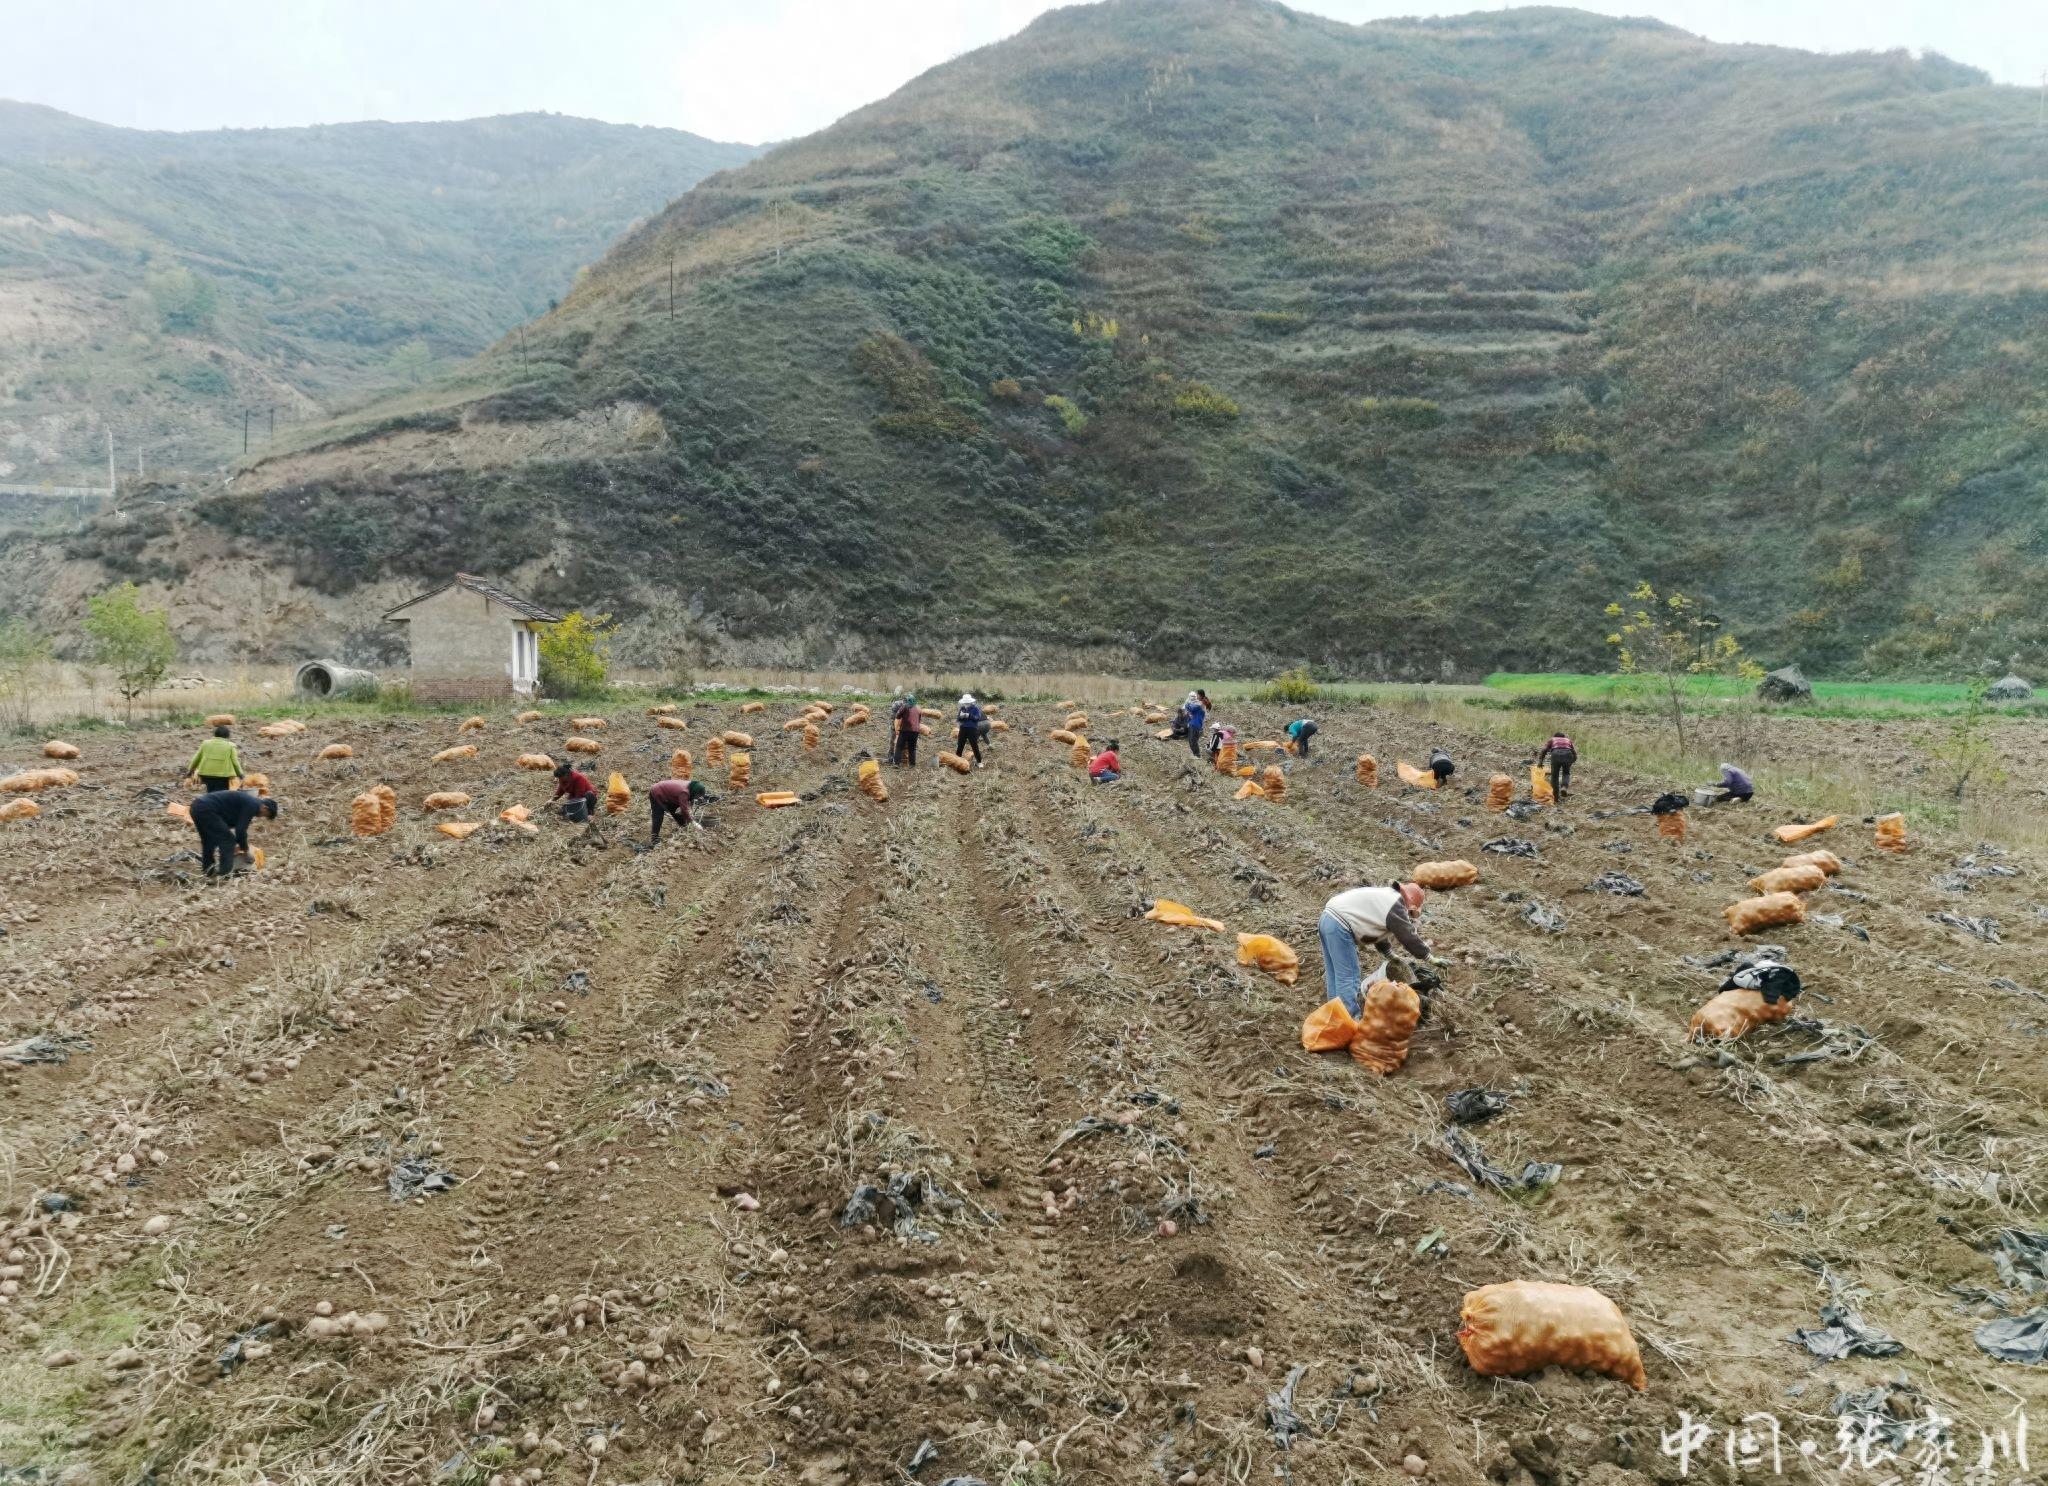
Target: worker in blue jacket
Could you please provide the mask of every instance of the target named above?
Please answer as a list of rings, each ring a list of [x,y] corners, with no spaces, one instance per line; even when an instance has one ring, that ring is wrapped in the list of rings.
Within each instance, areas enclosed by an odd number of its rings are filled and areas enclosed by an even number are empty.
[[[956,754],[965,757],[971,750],[975,767],[981,767],[982,761],[981,745],[986,729],[983,711],[973,694],[962,694],[958,704],[956,714]]]
[[[1186,720],[1187,736],[1191,754],[1198,760],[1202,757],[1201,742],[1206,722],[1208,708],[1205,693],[1197,690],[1188,694],[1182,709]]]

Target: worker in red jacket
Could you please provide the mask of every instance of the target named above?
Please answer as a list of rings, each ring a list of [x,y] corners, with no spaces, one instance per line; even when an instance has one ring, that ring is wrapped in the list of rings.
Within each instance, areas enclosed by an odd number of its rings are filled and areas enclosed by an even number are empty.
[[[650,846],[658,844],[664,823],[672,819],[679,827],[692,826],[701,830],[701,824],[693,820],[691,810],[693,799],[693,781],[671,778],[655,785],[648,792],[651,814],[651,831]]]
[[[556,789],[550,803],[561,801],[561,813],[564,819],[573,823],[586,823],[594,819],[598,793],[590,778],[572,764],[564,762],[555,769]]]
[[[1088,766],[1088,773],[1092,784],[1101,784],[1117,782],[1121,776],[1118,741],[1111,737],[1104,750],[1093,757]]]

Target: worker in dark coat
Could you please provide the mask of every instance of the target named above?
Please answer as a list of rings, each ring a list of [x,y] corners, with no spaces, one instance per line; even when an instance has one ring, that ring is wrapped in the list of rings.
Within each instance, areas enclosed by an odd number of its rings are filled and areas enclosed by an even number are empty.
[[[238,857],[249,852],[248,829],[256,818],[275,819],[280,811],[277,800],[246,790],[216,790],[199,795],[189,807],[191,820],[199,836],[203,871],[207,877],[226,877],[239,869]]]

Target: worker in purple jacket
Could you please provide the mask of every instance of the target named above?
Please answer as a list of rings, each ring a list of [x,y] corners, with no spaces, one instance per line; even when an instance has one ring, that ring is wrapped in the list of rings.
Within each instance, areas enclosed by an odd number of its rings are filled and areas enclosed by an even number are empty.
[[[1725,762],[1720,765],[1721,778],[1718,785],[1711,785],[1706,788],[1719,788],[1722,792],[1709,803],[1749,802],[1753,797],[1754,789],[1751,777],[1734,765]]]

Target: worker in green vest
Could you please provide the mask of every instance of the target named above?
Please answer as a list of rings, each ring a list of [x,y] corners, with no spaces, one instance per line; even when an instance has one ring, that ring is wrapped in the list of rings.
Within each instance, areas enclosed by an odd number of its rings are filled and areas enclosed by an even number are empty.
[[[208,793],[228,790],[234,780],[242,776],[243,770],[228,727],[217,726],[211,737],[201,744],[188,766],[186,776],[198,778]]]

